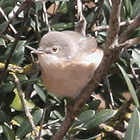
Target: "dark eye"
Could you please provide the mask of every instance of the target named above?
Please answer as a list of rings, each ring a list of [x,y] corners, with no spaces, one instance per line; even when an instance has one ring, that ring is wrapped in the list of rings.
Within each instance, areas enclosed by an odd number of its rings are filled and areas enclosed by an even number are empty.
[[[56,53],[60,50],[59,49],[57,46],[53,46],[52,49],[53,52]]]

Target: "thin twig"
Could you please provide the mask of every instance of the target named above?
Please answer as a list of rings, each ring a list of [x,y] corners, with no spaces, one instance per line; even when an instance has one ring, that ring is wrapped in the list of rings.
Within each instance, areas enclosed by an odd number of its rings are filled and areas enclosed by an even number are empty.
[[[120,44],[117,46],[121,49],[125,47],[123,46],[128,47],[129,47],[135,44],[140,44],[140,37],[135,37],[137,38],[130,39],[121,44]]]
[[[109,95],[110,93],[111,104],[114,108],[115,103],[113,97],[113,96],[110,85],[108,77],[106,75],[106,80],[108,89]]]
[[[101,11],[102,6],[104,2],[104,0],[100,0],[102,1],[99,1],[99,4],[95,14],[94,13],[94,17],[93,20],[91,24],[91,28],[95,26],[94,25],[98,19],[99,15]]]
[[[64,121],[62,122],[61,126],[55,135],[54,134],[51,140],[61,140],[69,129],[72,124],[73,123],[75,119],[70,116],[72,115],[67,115]]]
[[[38,138],[38,140],[40,140],[41,136],[42,128],[42,126],[44,122],[47,108],[47,104],[48,102],[46,97],[46,100],[44,104],[42,117],[41,120],[40,124],[40,128]]]
[[[9,19],[8,18],[1,7],[0,6],[0,11],[7,22],[9,22]],[[12,24],[9,24],[9,26],[14,33],[15,34],[17,34],[17,32],[15,28],[14,28]]]
[[[26,101],[24,97],[25,97],[24,93],[21,88],[21,85],[17,76],[15,75],[17,74],[13,74],[13,76],[17,85],[17,87],[20,99],[24,109],[26,115],[28,120],[29,120],[29,122],[36,136],[36,138],[38,134],[35,128],[35,126],[32,115],[30,113],[26,104]]]
[[[36,49],[28,45],[25,46],[25,47],[30,50],[36,53],[38,53],[40,52]]]
[[[130,36],[135,29],[140,26],[140,14],[138,14],[133,20],[133,21],[121,35],[119,38],[119,43],[121,44],[125,42]]]
[[[100,129],[105,131],[106,132],[112,133],[112,134],[116,136],[120,139],[123,139],[125,135],[125,134],[120,131],[113,128],[113,127],[106,125],[108,124],[103,123],[99,125],[99,127]]]
[[[82,4],[81,0],[77,0],[77,13],[79,20],[83,20],[82,5]]]
[[[34,3],[33,0],[27,0],[25,1],[24,1],[16,12],[17,13],[14,13],[13,17],[8,20],[7,24],[4,29],[0,32],[0,34],[3,34],[7,29],[9,25],[20,13],[22,11],[28,8],[30,8],[33,3]],[[23,25],[23,27],[24,27],[24,26]]]
[[[135,69],[134,68],[132,64],[130,64],[130,66],[132,73],[133,76],[136,81],[137,88],[140,84],[140,81],[136,75]]]
[[[123,116],[123,115],[127,109],[128,109],[132,102],[133,102],[132,97],[131,98],[124,102],[115,115],[115,118],[114,116],[113,120],[118,119],[119,116]]]
[[[43,1],[42,2],[43,6],[43,10],[44,14],[43,12],[44,18],[44,20],[48,29],[49,33],[51,30],[50,25],[49,24],[47,12],[45,3],[47,2]]]
[[[107,31],[109,28],[109,26],[96,26],[98,27],[92,28],[92,31]],[[124,26],[129,25],[134,21],[132,20],[128,21],[125,21],[120,23],[119,26],[120,27]]]
[[[81,35],[82,33],[85,37],[86,33],[86,27],[87,23],[82,11],[83,9],[81,0],[77,0],[77,18],[79,21],[78,20],[77,24],[75,28],[75,31],[80,33]]]

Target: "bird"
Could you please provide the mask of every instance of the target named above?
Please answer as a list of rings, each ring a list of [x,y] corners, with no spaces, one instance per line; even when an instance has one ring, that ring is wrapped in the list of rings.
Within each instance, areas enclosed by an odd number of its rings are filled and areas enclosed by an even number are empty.
[[[41,67],[42,79],[43,83],[47,90],[58,97],[69,97],[73,99],[77,98],[79,94],[80,94],[82,90],[92,78],[93,74],[98,67],[102,60],[104,54],[102,49],[101,49],[97,47],[97,43],[95,38],[90,36],[85,36],[77,32],[73,31],[51,31],[47,33],[41,38],[41,39],[38,50],[39,53],[37,53],[39,61]]]

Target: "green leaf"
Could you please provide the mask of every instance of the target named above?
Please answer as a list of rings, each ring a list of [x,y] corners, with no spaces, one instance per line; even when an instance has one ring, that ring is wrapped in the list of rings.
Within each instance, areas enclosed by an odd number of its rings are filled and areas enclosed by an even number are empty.
[[[63,13],[63,14],[67,13],[68,10],[66,2],[62,2],[61,6],[59,7],[58,12]]]
[[[88,103],[88,108],[94,110],[96,110],[99,106],[101,102],[101,100],[94,100]]]
[[[1,23],[0,26],[0,30],[4,29],[7,24],[7,22],[5,21]]]
[[[86,129],[90,129],[97,126],[103,122],[107,121],[107,120],[116,114],[116,111],[111,109],[106,109],[99,112],[100,113],[95,114],[95,111],[91,110],[88,110],[84,112],[78,116],[78,121],[76,121],[73,125],[73,127],[75,127],[74,129],[78,130],[83,129],[88,130]]]
[[[10,42],[14,42],[15,38],[10,35],[7,34],[3,37],[9,40]]]
[[[18,125],[16,124],[22,124],[25,119],[25,114],[20,114],[22,115],[18,115],[14,117],[13,116],[12,124]]]
[[[91,120],[87,121],[86,122],[83,126],[84,127],[88,129],[90,129],[97,126],[102,123],[106,121],[115,115],[117,111],[110,109],[107,109],[103,110],[93,116]]]
[[[130,18],[132,11],[132,4],[130,0],[125,0],[123,1],[126,9],[127,14]]]
[[[40,10],[42,9],[42,3],[41,2],[37,2],[36,1],[35,6],[36,13]]]
[[[0,121],[3,122],[7,122],[8,123],[10,119],[10,117],[6,115],[6,113],[4,111],[0,110]]]
[[[124,69],[117,63],[116,63],[119,68],[121,71],[127,84],[129,90],[132,96],[134,102],[137,107],[139,107],[139,102],[137,97],[136,92],[134,88],[130,79]]]
[[[132,52],[132,56],[133,60],[132,58],[133,63],[136,63],[140,68],[140,53],[138,49],[133,49]]]
[[[140,113],[136,107],[135,109],[129,122],[129,123],[128,127],[126,131],[125,138],[124,140],[138,140],[139,139],[140,131]]]
[[[91,12],[86,18],[86,19],[88,23],[92,23],[94,16],[94,12]]]
[[[104,17],[106,21],[106,23],[109,23],[109,20],[111,8],[110,4],[108,0],[105,0],[102,6],[104,13],[105,17]]]
[[[5,94],[6,96],[6,93],[12,92],[15,87],[14,83],[13,83],[9,81],[9,83],[5,83],[1,86],[0,91],[1,96],[3,94],[4,95]]]
[[[24,59],[24,56],[25,44],[26,41],[19,41],[17,45],[13,55],[12,58],[11,62],[18,65],[21,64]]]
[[[25,81],[29,80],[27,76],[23,74],[18,74],[18,77],[19,81]]]
[[[0,39],[0,46],[6,46],[5,40],[1,38]]]
[[[54,120],[59,119],[62,121],[63,121],[63,117],[57,110],[53,110],[50,115],[50,117],[54,119]]]
[[[15,140],[15,136],[13,130],[11,129],[10,128],[8,125],[2,125],[4,135],[5,135],[7,139],[5,140]]]
[[[39,96],[42,100],[44,103],[46,100],[46,96],[43,90],[41,89],[43,88],[41,88],[36,84],[33,85],[34,88],[37,92]]]
[[[72,126],[72,127],[77,130],[77,129],[80,130],[78,129],[83,129],[83,127],[80,128],[79,126],[82,124],[87,122],[92,119],[95,113],[95,111],[93,110],[89,110],[82,112],[78,117],[77,121],[75,121]],[[78,127],[77,128],[77,126],[78,126]],[[84,127],[84,129],[85,129],[85,128]]]
[[[27,134],[32,131],[32,128],[27,118],[25,118],[25,119],[21,125],[17,130],[17,133],[16,133],[19,138],[22,138]],[[37,125],[40,120],[42,116],[42,112],[43,113],[41,109],[37,108],[34,112],[35,113],[32,113],[33,120],[35,125]]]
[[[20,99],[19,94],[16,88],[14,91],[15,93],[15,97],[13,101],[10,106],[11,107],[18,111],[23,111],[23,107]],[[26,100],[26,102],[28,109],[32,109],[36,106],[35,105],[33,102],[29,101]]]
[[[56,24],[55,24],[51,26],[52,28],[52,30],[64,30],[70,28],[74,27],[73,26],[73,24],[71,23],[58,23]]]
[[[140,13],[140,1],[139,0],[135,0],[135,1],[132,7],[133,11],[132,18],[133,18],[138,14]]]

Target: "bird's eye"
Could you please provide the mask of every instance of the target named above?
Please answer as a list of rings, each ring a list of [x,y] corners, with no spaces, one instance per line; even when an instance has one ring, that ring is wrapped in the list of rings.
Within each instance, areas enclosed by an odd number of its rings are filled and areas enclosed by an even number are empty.
[[[59,49],[57,46],[53,46],[52,49],[53,52],[56,53],[60,50]]]

